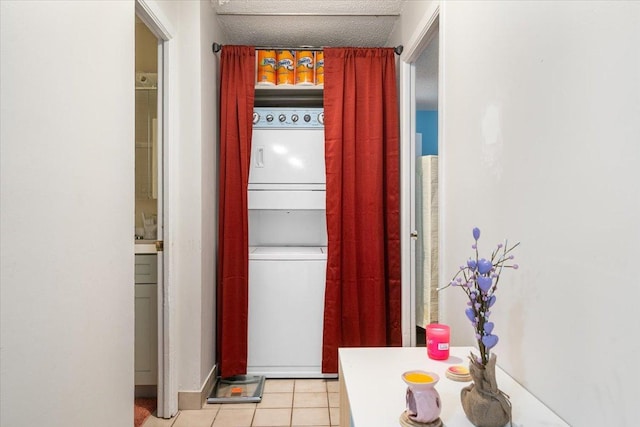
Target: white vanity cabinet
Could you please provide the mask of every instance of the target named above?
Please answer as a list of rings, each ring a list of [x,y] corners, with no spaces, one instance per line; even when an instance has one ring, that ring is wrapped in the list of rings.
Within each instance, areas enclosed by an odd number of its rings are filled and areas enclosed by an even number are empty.
[[[135,259],[135,385],[157,385],[157,272],[157,256],[153,254],[136,254]]]

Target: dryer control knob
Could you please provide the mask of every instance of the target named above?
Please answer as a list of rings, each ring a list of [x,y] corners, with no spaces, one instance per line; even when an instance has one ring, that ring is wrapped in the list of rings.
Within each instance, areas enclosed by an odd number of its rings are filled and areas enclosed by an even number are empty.
[[[272,122],[274,118],[272,114],[267,114],[266,118],[267,122]]]
[[[260,115],[256,112],[254,112],[253,115],[253,124],[257,124],[260,119]]]
[[[324,124],[324,113],[322,112],[320,113],[319,113],[318,117],[318,121],[320,124]]]
[[[305,122],[310,122],[311,120],[311,116],[309,114],[305,114],[303,118]]]
[[[299,116],[297,114],[293,114],[291,117],[291,119],[294,123],[298,121],[299,120]]]
[[[284,122],[286,119],[286,118],[285,114],[280,114],[278,118],[280,122]]]

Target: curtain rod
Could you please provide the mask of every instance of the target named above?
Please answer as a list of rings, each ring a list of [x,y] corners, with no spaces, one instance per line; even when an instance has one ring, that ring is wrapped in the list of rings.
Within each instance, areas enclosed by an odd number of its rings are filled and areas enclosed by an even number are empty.
[[[262,50],[296,50],[294,51],[303,50],[320,51],[324,49],[321,47],[270,47],[272,46],[267,47],[259,46],[255,49]],[[219,52],[222,49],[223,45],[216,42],[214,42],[212,46],[212,51],[215,53]],[[393,48],[396,55],[400,55],[403,51],[403,47],[404,46],[400,45]]]

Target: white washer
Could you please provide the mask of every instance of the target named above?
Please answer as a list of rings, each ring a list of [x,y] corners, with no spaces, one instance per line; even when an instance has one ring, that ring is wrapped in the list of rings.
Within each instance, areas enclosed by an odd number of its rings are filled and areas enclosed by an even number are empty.
[[[275,378],[324,377],[321,371],[325,281],[326,269],[326,247],[251,247],[249,257],[248,363],[247,373]]]

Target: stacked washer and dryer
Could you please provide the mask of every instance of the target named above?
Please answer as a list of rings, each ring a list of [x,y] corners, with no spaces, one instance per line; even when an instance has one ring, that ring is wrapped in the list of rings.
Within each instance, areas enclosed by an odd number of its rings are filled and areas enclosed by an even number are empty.
[[[326,376],[321,371],[327,238],[325,205],[324,116],[322,108],[255,107],[254,111],[251,161],[248,188],[249,246],[248,364],[246,373],[275,378],[310,378]]]

